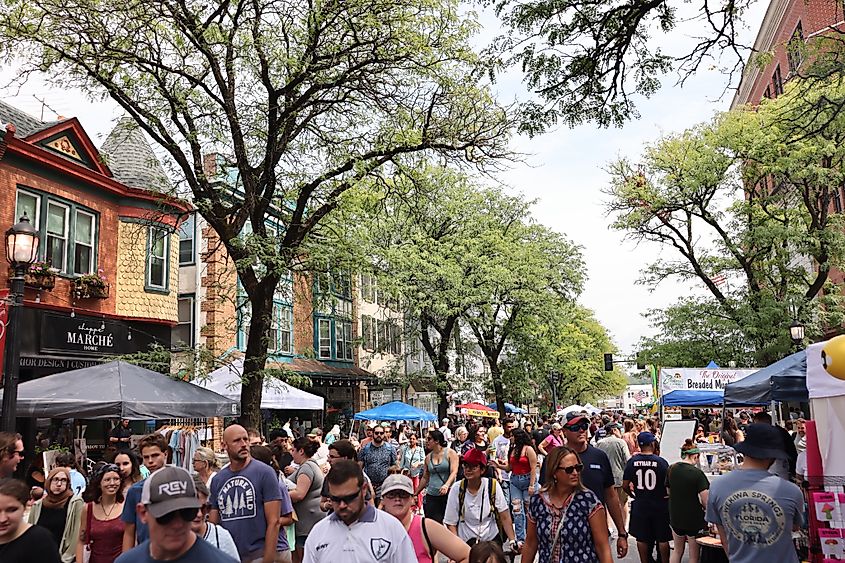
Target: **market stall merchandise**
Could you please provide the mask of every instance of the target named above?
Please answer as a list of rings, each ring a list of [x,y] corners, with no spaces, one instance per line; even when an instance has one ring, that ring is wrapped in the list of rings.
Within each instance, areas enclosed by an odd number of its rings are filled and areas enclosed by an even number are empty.
[[[235,416],[239,415],[239,403],[191,383],[171,377],[122,361],[115,361],[90,367],[56,374],[19,384],[17,406],[18,416],[24,417],[92,419],[121,418],[133,420],[168,419],[187,417],[212,417]]]

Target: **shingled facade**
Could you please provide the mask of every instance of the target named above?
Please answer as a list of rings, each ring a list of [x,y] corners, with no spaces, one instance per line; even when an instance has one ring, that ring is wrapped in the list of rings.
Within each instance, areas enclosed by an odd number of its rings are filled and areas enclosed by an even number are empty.
[[[108,356],[145,350],[153,343],[170,348],[172,328],[177,321],[179,223],[188,215],[191,206],[166,194],[171,190],[165,172],[140,130],[128,119],[121,120],[98,150],[76,118],[44,122],[0,101],[0,211],[8,227],[25,215],[40,232],[39,262],[27,277],[21,339],[21,381],[90,365]],[[97,332],[97,345],[89,345],[80,335]],[[8,274],[4,269],[0,285],[6,286]]]

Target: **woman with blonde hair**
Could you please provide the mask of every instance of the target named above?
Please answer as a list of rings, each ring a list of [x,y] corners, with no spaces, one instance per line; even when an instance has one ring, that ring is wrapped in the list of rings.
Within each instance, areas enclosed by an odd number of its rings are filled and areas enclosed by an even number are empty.
[[[608,537],[607,512],[595,494],[582,485],[581,477],[584,467],[577,453],[568,447],[562,446],[551,451],[547,459],[544,485],[538,494],[532,497],[528,508],[526,537],[521,559],[522,563],[533,563],[538,554],[540,563],[567,563],[579,561],[596,561],[600,563],[613,563]]]
[[[212,478],[217,474],[219,467],[215,454],[210,448],[204,447],[198,447],[195,452],[193,458],[193,468],[205,484],[210,489]]]

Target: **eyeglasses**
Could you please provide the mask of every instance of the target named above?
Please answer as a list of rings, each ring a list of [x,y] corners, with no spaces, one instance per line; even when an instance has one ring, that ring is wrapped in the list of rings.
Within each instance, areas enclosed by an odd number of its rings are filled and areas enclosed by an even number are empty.
[[[328,456],[329,459],[342,459],[343,456],[337,454],[333,454],[330,452]]]
[[[558,471],[563,471],[568,474],[572,474],[572,473],[577,471],[579,474],[583,472],[584,466],[583,464],[577,464],[572,466],[560,467],[557,468]]]
[[[69,479],[55,478],[51,481],[54,483],[65,483],[65,484],[69,483]]]
[[[196,518],[199,508],[185,508],[170,512],[160,517],[155,518],[156,522],[161,525],[166,525],[172,522],[177,516],[185,522],[191,522]]]
[[[382,435],[386,434],[382,431],[378,432],[373,432],[374,435]]]
[[[403,491],[391,491],[385,494],[383,498],[392,500],[399,499],[405,500],[409,499],[413,496]]]
[[[328,497],[331,502],[338,504],[344,503],[348,505],[355,501],[360,496],[361,488],[357,491],[349,495],[341,496],[333,495],[329,494]]]
[[[566,429],[571,432],[577,432],[586,431],[589,427],[589,423],[585,422],[581,422],[574,425],[565,426]]]
[[[461,465],[463,466],[465,471],[470,470],[474,470],[478,469],[480,470],[482,466],[478,464],[464,463]]]

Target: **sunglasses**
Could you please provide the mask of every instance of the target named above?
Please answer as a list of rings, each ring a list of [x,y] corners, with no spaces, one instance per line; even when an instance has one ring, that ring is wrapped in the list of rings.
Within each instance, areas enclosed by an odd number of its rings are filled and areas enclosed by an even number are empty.
[[[155,518],[156,522],[161,525],[166,525],[172,522],[177,516],[185,522],[192,522],[196,517],[198,512],[198,508],[185,508],[170,512],[160,517]]]
[[[584,467],[583,463],[570,466],[562,467],[558,467],[557,470],[562,471],[568,474],[572,474],[572,473],[577,471],[579,474],[583,472]]]
[[[478,464],[463,463],[462,466],[463,466],[465,471],[468,470],[474,470],[478,469],[480,470],[482,466]]]
[[[16,450],[12,452],[12,455],[16,455],[21,458],[24,458],[24,450],[19,450],[21,451]]]
[[[385,494],[384,498],[393,500],[396,499],[400,499],[405,500],[409,499],[413,496],[405,492],[399,491],[392,491]]]
[[[589,428],[589,424],[590,423],[584,422],[569,426],[565,426],[566,429],[572,432],[578,432],[585,431]]]
[[[344,503],[348,505],[355,501],[360,496],[361,488],[357,491],[349,495],[342,496],[332,495],[327,495],[330,501],[337,504]]]
[[[373,432],[374,435],[382,435],[386,434],[382,431],[383,432]]]

